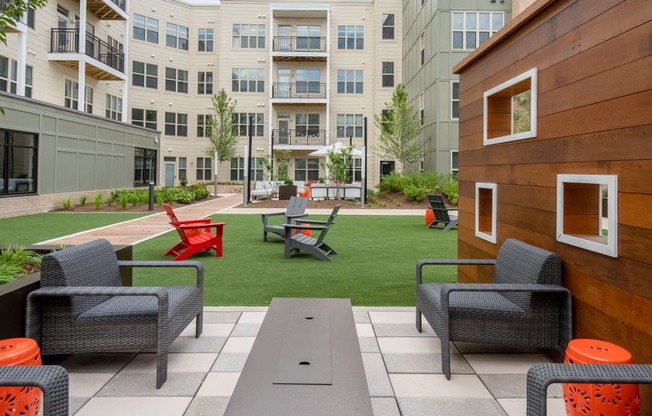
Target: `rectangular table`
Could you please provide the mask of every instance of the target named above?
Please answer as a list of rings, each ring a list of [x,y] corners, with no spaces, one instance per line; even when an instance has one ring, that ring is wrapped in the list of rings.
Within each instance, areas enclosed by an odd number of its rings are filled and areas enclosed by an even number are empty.
[[[273,298],[267,313],[225,412],[225,416],[255,416],[259,415],[300,416],[373,416],[372,408],[350,301],[346,299],[292,298]]]

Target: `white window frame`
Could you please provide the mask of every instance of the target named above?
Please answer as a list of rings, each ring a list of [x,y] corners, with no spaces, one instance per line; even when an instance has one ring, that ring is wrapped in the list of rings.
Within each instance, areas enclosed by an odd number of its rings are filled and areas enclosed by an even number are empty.
[[[480,45],[490,38],[505,25],[505,12],[477,11],[455,11],[451,13],[451,26],[452,30],[451,35],[451,50],[458,51],[469,51],[477,49]],[[480,22],[480,14],[489,14],[489,30],[482,30],[479,28]],[[472,14],[476,15],[476,29],[467,29],[467,16]],[[454,36],[455,32],[462,32],[462,48],[454,48]],[[494,15],[502,15],[502,26],[495,28],[493,24],[493,19]],[[454,24],[455,15],[459,15],[462,14],[462,29],[455,29],[455,22]],[[475,48],[466,48],[467,42],[467,37],[473,36],[475,40]],[[481,42],[480,35],[481,32],[489,32],[489,37]]]
[[[559,174],[557,177],[557,227],[556,229],[557,241],[605,255],[613,257],[618,257],[618,206],[617,199],[618,193],[617,182],[617,175],[593,175],[571,174]],[[607,185],[607,228],[608,232],[606,238],[601,242],[579,236],[564,233],[564,186],[566,183]],[[596,203],[600,208],[599,220],[602,221],[601,204],[601,191],[596,196]],[[598,229],[603,229],[600,225]]]
[[[198,78],[197,79],[197,95],[213,95],[214,78],[215,79],[213,71],[199,71],[197,74]]]
[[[477,182],[475,188],[475,236],[491,243],[496,244],[497,240],[497,183],[487,183]],[[480,218],[479,214],[480,210],[480,189],[487,189],[491,191],[492,195],[492,203],[491,234],[480,230],[480,226],[479,222]]]
[[[484,92],[483,101],[483,145],[489,145],[537,137],[537,68],[533,68],[499,85]],[[531,96],[530,105],[530,130],[526,132],[514,133],[489,139],[489,125],[490,123],[488,109],[490,97],[497,94],[508,90],[515,85],[530,78],[530,92]],[[512,122],[513,120],[513,105],[510,110]],[[513,132],[513,121],[511,129]]]
[[[450,163],[451,161],[450,167],[451,165],[451,173],[455,173],[459,172],[459,151],[457,150],[451,150],[450,156],[451,154]],[[454,154],[457,154],[458,160],[458,167],[456,168],[455,169],[453,161],[454,159]]]
[[[214,52],[214,28],[198,28],[198,52]]]
[[[459,120],[459,113],[460,109],[459,105],[460,99],[459,101],[459,84],[460,84],[459,80],[452,80],[451,83],[451,108],[450,106],[451,112],[451,120]],[[458,116],[456,117],[454,114],[454,104],[457,103]],[[457,85],[458,97],[456,98],[455,99],[454,92],[454,86]]]
[[[169,47],[187,51],[189,47],[189,28],[184,26],[168,22],[166,25],[166,46]]]
[[[420,65],[421,67],[425,65],[425,32],[420,33],[419,42],[419,59]]]

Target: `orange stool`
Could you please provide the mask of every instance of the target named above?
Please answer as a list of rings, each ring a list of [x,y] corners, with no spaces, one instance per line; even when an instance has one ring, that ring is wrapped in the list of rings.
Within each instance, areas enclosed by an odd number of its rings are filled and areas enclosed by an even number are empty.
[[[569,416],[601,415],[608,416],[637,416],[640,412],[640,400],[638,384],[564,384],[563,389],[566,412]],[[569,342],[566,352],[564,363],[589,364],[629,364],[634,362],[631,353],[622,347],[605,341],[589,339],[574,339]]]
[[[425,216],[425,223],[426,227],[430,227],[428,226],[435,220],[435,216],[433,211],[430,209],[426,209]]]
[[[42,399],[42,391],[36,387],[0,387],[0,415],[17,415],[34,416],[38,415]],[[12,366],[41,365],[40,349],[34,339],[28,338],[14,338],[0,341],[0,366]]]

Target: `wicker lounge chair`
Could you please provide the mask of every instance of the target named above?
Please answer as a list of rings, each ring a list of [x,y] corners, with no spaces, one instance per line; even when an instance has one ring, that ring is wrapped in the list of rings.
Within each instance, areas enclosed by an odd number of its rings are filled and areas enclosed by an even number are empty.
[[[43,393],[43,414],[47,416],[69,416],[69,378],[68,374],[64,368],[56,365],[46,365],[44,366],[0,366],[0,386],[32,386],[40,388]],[[9,398],[3,396],[0,400],[0,408],[2,408],[3,402]],[[16,409],[16,415],[23,414]]]
[[[113,248],[107,240],[100,239],[46,255],[42,261],[41,288],[31,292],[27,300],[27,335],[38,342],[42,355],[130,351],[146,348],[156,349],[157,359],[156,387],[160,388],[167,378],[167,356],[169,346],[196,316],[196,338],[202,333],[204,269],[202,263],[189,261],[182,262],[164,261],[118,261]],[[119,267],[194,267],[196,271],[196,284],[191,286],[147,287],[121,287]]]
[[[269,221],[274,217],[283,216],[284,218],[283,223],[292,223],[295,219],[302,218],[308,215],[305,212],[309,199],[304,197],[296,197],[292,196],[289,201],[285,212],[280,212],[261,214],[261,217],[263,225],[263,241],[267,241],[268,236],[268,232],[279,235],[281,239],[285,239],[285,228],[281,223],[277,224],[274,224]]]
[[[337,255],[336,251],[324,242],[325,237],[328,231],[334,224],[334,220],[341,206],[337,204],[332,211],[328,219],[324,221],[316,220],[301,220],[297,223],[288,224],[284,224],[286,237],[285,240],[285,251],[284,255],[286,259],[290,258],[291,251],[303,251],[325,261],[332,261],[328,256],[331,254]],[[306,235],[301,232],[303,230],[319,231],[319,236],[315,238]]]
[[[527,416],[545,416],[547,412],[547,389],[550,384],[559,383],[615,383],[638,384],[652,384],[652,364],[574,364],[540,363],[534,365],[528,370],[526,399],[527,403]]]
[[[496,259],[471,260],[465,259],[419,260],[416,267],[416,327],[420,333],[422,328],[421,320],[423,315],[440,338],[442,354],[442,371],[450,380],[450,341],[460,341],[508,345],[520,347],[553,348],[563,352],[572,336],[571,293],[561,285],[561,260],[556,254],[514,239],[508,239],[503,244]],[[426,283],[422,281],[422,268],[427,265],[495,265],[492,284]]]
[[[428,226],[428,228],[437,228],[438,224],[443,224],[445,232],[457,226],[458,222],[458,216],[449,215],[449,211],[454,210],[446,206],[442,194],[429,194],[428,198],[430,206],[428,208],[434,213],[434,219]]]

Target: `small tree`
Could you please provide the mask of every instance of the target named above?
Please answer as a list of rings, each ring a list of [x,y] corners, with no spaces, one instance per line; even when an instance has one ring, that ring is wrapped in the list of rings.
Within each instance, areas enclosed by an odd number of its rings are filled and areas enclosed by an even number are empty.
[[[219,92],[212,97],[215,114],[208,119],[207,134],[210,144],[205,153],[211,157],[217,152],[217,162],[223,162],[231,160],[235,155],[238,142],[238,135],[234,128],[233,119],[237,101],[231,99],[227,94],[223,88]],[[215,172],[217,178],[218,167],[216,161]]]
[[[352,154],[353,150],[353,146],[346,146],[337,151],[329,151],[327,157],[326,162],[321,165],[328,171],[330,181],[336,184],[337,188],[337,197],[341,198],[343,194],[341,190],[348,178],[348,173],[349,167],[352,163],[353,159]]]
[[[424,142],[420,136],[421,126],[420,116],[413,107],[406,102],[408,97],[403,84],[398,84],[393,93],[391,102],[386,104],[387,114],[378,114],[374,116],[374,124],[379,129],[380,134],[376,150],[385,157],[397,159],[399,163],[399,172],[401,172],[406,164],[418,161],[424,154]]]

